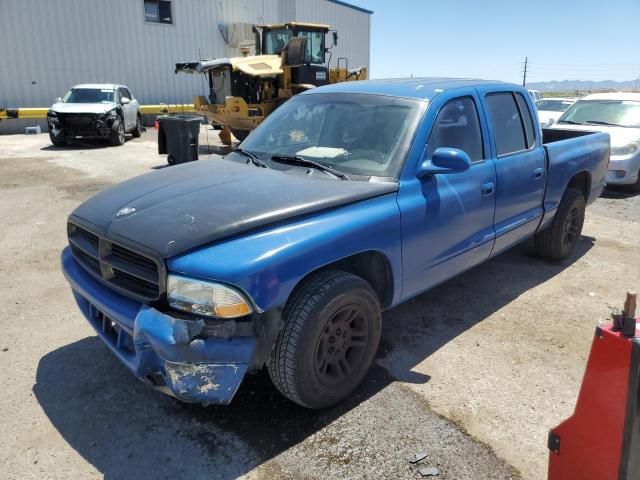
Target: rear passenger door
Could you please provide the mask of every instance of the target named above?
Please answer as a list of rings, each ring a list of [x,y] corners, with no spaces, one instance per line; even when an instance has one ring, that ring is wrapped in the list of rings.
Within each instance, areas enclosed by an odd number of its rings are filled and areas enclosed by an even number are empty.
[[[546,180],[545,154],[541,143],[540,134],[533,120],[532,111],[527,98],[521,92],[492,89],[479,89],[492,136],[492,154],[496,169],[496,206],[494,224],[496,239],[492,254],[496,254],[535,232],[543,213],[542,206]]]

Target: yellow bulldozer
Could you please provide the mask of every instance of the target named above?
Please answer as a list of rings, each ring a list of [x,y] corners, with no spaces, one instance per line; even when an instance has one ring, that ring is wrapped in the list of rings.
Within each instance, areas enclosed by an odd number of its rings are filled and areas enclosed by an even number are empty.
[[[293,22],[280,24],[252,26],[255,37],[255,55],[177,63],[175,73],[203,74],[208,77],[208,96],[195,96],[194,101],[196,109],[205,113],[216,123],[224,126],[220,134],[223,144],[231,144],[230,132],[241,141],[274,110],[287,99],[303,91],[320,86],[339,82],[363,80],[367,77],[366,66],[350,69],[346,58],[337,58],[337,67],[330,67],[332,48],[337,45],[338,35],[329,25]],[[327,48],[325,42],[329,32],[333,43]]]

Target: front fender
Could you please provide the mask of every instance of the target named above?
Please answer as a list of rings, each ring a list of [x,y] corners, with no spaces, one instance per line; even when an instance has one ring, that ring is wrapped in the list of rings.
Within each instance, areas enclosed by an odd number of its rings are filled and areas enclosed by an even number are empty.
[[[292,290],[302,278],[319,268],[346,257],[367,251],[376,251],[385,255],[389,262],[394,283],[394,304],[401,290],[399,283],[402,277],[401,266],[401,241],[400,216],[395,193],[393,193],[304,218],[284,225],[275,226],[207,247],[167,260],[168,271],[200,278],[225,282],[242,288],[262,311],[283,307]]]

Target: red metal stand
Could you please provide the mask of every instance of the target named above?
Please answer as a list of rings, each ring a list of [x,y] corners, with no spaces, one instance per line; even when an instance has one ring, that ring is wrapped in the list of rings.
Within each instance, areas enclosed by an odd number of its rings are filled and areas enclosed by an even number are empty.
[[[575,410],[573,415],[552,430],[549,435],[550,454],[548,480],[640,480],[640,422],[639,418],[640,372],[640,341],[635,323],[639,318],[625,317],[621,313],[612,324],[597,328]]]

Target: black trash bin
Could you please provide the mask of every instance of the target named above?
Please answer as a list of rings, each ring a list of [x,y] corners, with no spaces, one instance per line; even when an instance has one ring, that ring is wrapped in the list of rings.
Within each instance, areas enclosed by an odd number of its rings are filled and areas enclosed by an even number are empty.
[[[198,160],[199,156],[199,134],[202,117],[190,115],[168,115],[157,118],[159,130],[158,131],[158,154],[168,154],[167,161],[170,165]]]

